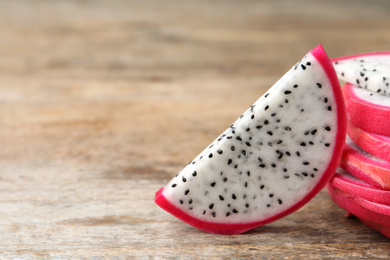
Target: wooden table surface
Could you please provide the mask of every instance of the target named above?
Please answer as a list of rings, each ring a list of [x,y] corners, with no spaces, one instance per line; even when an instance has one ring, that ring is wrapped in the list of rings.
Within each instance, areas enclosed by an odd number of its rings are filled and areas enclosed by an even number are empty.
[[[303,208],[288,217],[241,235],[224,236],[205,233],[179,221],[154,204],[154,193],[164,185],[310,49],[321,43],[331,57],[370,51],[390,50],[390,1],[251,1],[184,1],[176,0],[118,1],[15,1],[0,1],[0,257],[21,259],[106,258],[140,256],[163,258],[177,257],[182,258],[234,258],[287,259],[334,258],[341,259],[364,258],[390,258],[390,240],[353,219],[344,219],[344,211],[335,205],[324,190]]]

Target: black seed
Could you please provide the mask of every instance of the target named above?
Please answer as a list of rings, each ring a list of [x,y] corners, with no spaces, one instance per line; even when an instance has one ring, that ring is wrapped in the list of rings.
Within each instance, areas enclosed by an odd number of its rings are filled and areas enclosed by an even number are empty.
[[[331,145],[329,143],[325,143],[325,146],[328,147]]]
[[[226,217],[230,216],[231,214],[232,213],[228,212],[226,213]]]
[[[310,132],[311,131],[306,131],[305,130],[304,135],[308,135]]]
[[[286,172],[287,172],[287,168],[283,168],[283,171]]]
[[[288,176],[284,176],[285,179],[291,178]]]
[[[300,152],[298,151],[297,150],[296,154],[299,158],[300,156]]]
[[[267,120],[265,120],[264,123],[266,125],[270,122]]]
[[[174,184],[171,185],[172,188],[176,187],[178,185],[174,183]]]
[[[306,65],[309,66],[312,64],[309,62],[307,62]]]
[[[247,147],[248,146],[250,146],[252,145],[248,142],[246,142]]]
[[[246,127],[246,131],[249,132],[250,130],[249,126],[247,129]]]
[[[314,145],[314,142],[310,141],[309,142],[310,145]]]
[[[297,88],[298,86],[296,83],[293,87],[293,88]]]
[[[182,204],[185,202],[182,200],[179,201],[181,205]]]
[[[261,129],[263,127],[261,125],[257,125],[256,127],[257,129]]]
[[[232,199],[235,200],[237,198],[235,194],[232,194]]]
[[[222,202],[224,199],[224,197],[220,195],[219,194],[219,198]]]
[[[365,77],[365,81],[368,81],[369,78],[367,77]]]
[[[287,151],[284,153],[288,156],[292,156],[291,155],[289,151]]]
[[[216,217],[216,213],[214,212],[212,212],[212,216],[215,218]]]
[[[269,109],[269,105],[266,105],[264,109],[264,110],[268,110]]]
[[[248,185],[248,183],[246,181],[244,184],[244,187],[247,187]]]
[[[251,119],[254,119],[255,115],[251,115]]]
[[[380,93],[381,91],[381,89],[379,89],[375,92]]]
[[[233,209],[232,212],[236,214],[239,212],[235,209]]]
[[[268,204],[267,203],[267,207],[270,207],[272,205]]]
[[[280,199],[278,199],[278,203],[281,204],[282,204],[282,200]]]
[[[313,168],[314,171],[318,171],[318,169],[317,168]]]
[[[317,84],[318,88],[322,88],[322,84],[318,83]]]
[[[232,139],[232,136],[227,136],[227,139]]]
[[[248,208],[249,206],[248,202],[247,204],[246,202],[245,207]]]
[[[356,79],[356,83],[359,84],[360,84],[360,83],[359,79]]]
[[[283,93],[287,95],[292,93],[291,92],[290,90],[289,90],[287,90]]]
[[[211,158],[213,157],[213,154],[211,152],[208,157]]]
[[[187,202],[190,204],[192,204],[193,200],[191,199]]]
[[[209,209],[213,209],[214,205],[213,203],[209,205]]]
[[[332,111],[332,107],[330,106],[327,107],[328,111]]]
[[[266,93],[264,97],[265,97],[265,98],[269,96],[269,93]]]
[[[231,146],[231,151],[234,151],[235,150],[235,146]]]
[[[266,167],[265,164],[261,164],[259,165],[261,168],[265,168]]]
[[[315,177],[314,174],[309,175],[313,178]]]
[[[306,146],[306,143],[305,142],[301,142],[300,145],[302,146]]]
[[[258,157],[258,161],[261,162],[262,162],[262,158]]]
[[[343,71],[341,74],[341,76],[343,76],[344,78],[345,75]]]
[[[326,131],[330,131],[331,129],[331,127],[327,126],[325,128]]]
[[[363,78],[365,74],[362,72],[360,72],[360,74]]]
[[[277,166],[275,165],[277,164],[273,163],[270,165],[274,168]]]
[[[309,175],[305,172],[302,172],[302,175],[306,177]]]
[[[284,102],[286,103],[289,103],[289,100],[287,99],[286,98]]]
[[[290,131],[293,130],[289,127],[286,127],[285,129],[286,131]]]
[[[242,139],[239,135],[238,137],[237,135],[236,140],[241,141],[242,141]]]
[[[267,131],[267,135],[268,133],[271,137],[273,135],[272,131]]]
[[[228,180],[228,178],[226,177],[222,180],[225,182],[229,181]]]
[[[302,64],[301,63],[301,68],[304,70],[306,70],[306,66]]]
[[[182,177],[182,181],[185,182],[188,180],[183,176]]]
[[[227,165],[228,164],[229,166],[232,162],[232,159],[228,159]]]
[[[260,189],[264,189],[265,185],[260,185]]]
[[[192,174],[193,177],[197,176],[197,172],[195,170]]]
[[[191,190],[187,189],[184,194],[187,195],[188,195],[190,191]]]
[[[202,214],[205,215],[206,214],[206,210],[204,210]]]
[[[211,144],[208,148],[212,148],[214,145],[215,144]]]
[[[272,117],[276,116],[276,113],[272,113],[271,115]]]
[[[216,182],[213,182],[209,185],[212,187],[214,187],[216,184]]]
[[[304,160],[303,165],[309,165],[310,163],[306,161],[305,162]]]
[[[216,151],[219,153],[217,154],[222,154],[224,152],[221,150]]]
[[[238,165],[234,165],[235,170],[237,167],[238,169]],[[238,158],[240,158],[239,156]]]
[[[311,134],[314,135],[316,134],[317,130],[318,129],[315,129],[311,131]]]
[[[281,159],[283,157],[283,153],[280,153],[278,157],[278,159]]]
[[[302,112],[304,112],[304,109],[299,110]]]
[[[277,144],[281,144],[283,141],[282,140],[278,140],[277,143]]]
[[[244,150],[242,150],[242,155],[246,156],[244,155],[246,155],[246,151]]]
[[[270,195],[269,193],[269,197],[271,197],[271,198],[275,195],[271,193]]]
[[[325,104],[326,103],[328,102],[328,98],[326,96],[324,99]]]
[[[247,171],[247,175],[249,178],[250,175],[250,171]]]

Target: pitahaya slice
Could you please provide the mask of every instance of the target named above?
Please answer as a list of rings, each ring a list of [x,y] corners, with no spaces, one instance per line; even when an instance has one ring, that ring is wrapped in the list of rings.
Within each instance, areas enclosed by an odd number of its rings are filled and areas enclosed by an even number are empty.
[[[156,193],[155,202],[164,209],[185,222],[204,231],[221,234],[237,234],[278,219],[299,209],[323,188],[334,173],[339,162],[346,134],[346,115],[341,90],[333,67],[321,45],[312,50],[277,82],[267,93],[261,97],[213,142],[191,162],[163,188]]]
[[[350,138],[347,138],[344,149],[341,159],[340,163],[340,167],[360,179],[376,187],[387,190],[390,190],[390,162],[380,159],[364,151],[359,147],[355,144],[354,144]]]
[[[387,226],[383,225],[370,221],[366,220],[362,218],[358,218],[360,221],[372,229],[378,232],[379,232],[385,236],[389,238],[390,238],[390,226]]]
[[[355,143],[364,150],[379,158],[383,159],[390,162],[390,136],[385,136],[372,133],[368,132],[356,127],[351,124],[348,124],[347,129],[347,133],[354,143]]]
[[[332,59],[333,64],[337,74],[340,79],[347,82],[358,86],[365,89],[385,95],[390,96],[390,52],[376,52],[374,53],[367,53],[356,55]]]
[[[335,187],[329,183],[327,187],[328,192],[333,201],[340,207],[346,210],[352,214],[360,218],[376,223],[387,226],[390,226],[390,206],[369,201],[354,195],[350,194]]]
[[[390,97],[371,92],[348,83],[343,86],[343,91],[348,117],[351,123],[355,126],[369,132],[387,136],[390,136]]]
[[[339,168],[334,175],[330,181],[330,184],[339,189],[351,194],[376,203],[390,205],[390,191],[388,191],[378,188],[366,183],[352,175],[344,170]]]

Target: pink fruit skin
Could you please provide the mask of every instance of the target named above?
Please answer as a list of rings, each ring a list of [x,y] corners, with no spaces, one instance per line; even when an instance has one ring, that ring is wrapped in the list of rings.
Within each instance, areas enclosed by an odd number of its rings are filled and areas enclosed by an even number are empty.
[[[347,144],[345,144],[343,153],[341,159],[340,163],[340,167],[353,175],[366,182],[376,187],[386,190],[390,190],[390,163],[382,160],[376,160],[365,156],[357,150]]]
[[[339,61],[352,59],[361,57],[372,56],[381,56],[390,55],[390,52],[370,52],[372,53],[367,53],[354,55],[342,57],[336,58],[331,59],[332,62],[336,62]]]
[[[353,85],[348,83],[343,86],[343,93],[347,112],[348,118],[353,125],[366,131],[377,134],[381,135],[390,136],[390,106],[383,106],[375,104],[360,98],[353,91],[356,87]]]
[[[319,181],[311,191],[301,200],[285,211],[259,222],[243,223],[222,223],[208,222],[197,219],[189,215],[185,212],[170,203],[163,194],[164,187],[155,193],[155,203],[168,212],[185,222],[201,230],[212,233],[228,235],[242,233],[259,226],[272,222],[296,211],[303,206],[315,196],[319,192],[323,189],[335,172],[339,164],[346,135],[347,120],[345,106],[342,93],[337,76],[332,64],[322,46],[320,44],[309,52],[316,58],[323,68],[331,84],[334,96],[337,106],[337,122],[338,128],[332,158],[327,168],[324,172]]]
[[[348,175],[336,173],[330,181],[330,184],[339,189],[351,194],[376,203],[390,205],[390,191],[385,191],[387,190],[380,189],[368,184],[361,181],[358,181],[348,177]]]
[[[385,160],[390,161],[390,137],[376,134],[365,131],[356,127],[349,123],[347,127],[347,132],[351,139],[360,147],[364,150],[372,154],[377,157]]]
[[[366,225],[374,230],[379,232],[385,236],[389,238],[390,238],[390,227],[388,226],[383,225],[366,220],[362,218],[358,218],[360,221]]]
[[[353,214],[358,217],[375,223],[390,227],[390,206],[382,204],[379,204],[365,200],[361,198],[345,192],[335,187],[329,183],[327,186],[328,193],[332,199],[337,205]]]

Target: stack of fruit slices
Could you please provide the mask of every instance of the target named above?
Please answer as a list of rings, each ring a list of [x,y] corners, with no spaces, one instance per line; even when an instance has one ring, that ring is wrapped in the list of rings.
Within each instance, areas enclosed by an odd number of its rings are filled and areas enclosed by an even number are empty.
[[[334,59],[332,61],[339,79],[347,82],[343,89],[343,94],[346,106],[348,120],[347,137],[339,168],[327,186],[328,191],[334,202],[359,219],[368,226],[390,238],[390,86],[390,52],[386,53],[370,53]]]

